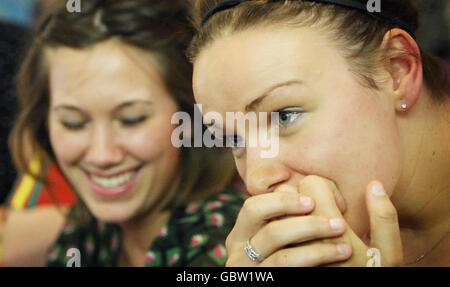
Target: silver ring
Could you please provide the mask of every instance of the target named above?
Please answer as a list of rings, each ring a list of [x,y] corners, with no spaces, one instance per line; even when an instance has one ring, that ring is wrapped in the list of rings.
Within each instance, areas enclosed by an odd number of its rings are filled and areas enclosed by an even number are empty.
[[[244,250],[248,257],[254,262],[260,262],[264,260],[264,257],[258,252],[254,249],[250,243],[250,239],[249,241],[248,239],[245,245]]]

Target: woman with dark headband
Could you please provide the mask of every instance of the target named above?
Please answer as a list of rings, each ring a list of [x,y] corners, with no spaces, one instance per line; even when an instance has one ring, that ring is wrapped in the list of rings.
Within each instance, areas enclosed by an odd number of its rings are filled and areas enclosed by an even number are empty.
[[[445,72],[437,60],[420,50],[413,36],[418,27],[418,11],[411,0],[381,0],[381,11],[369,12],[370,1],[270,1],[231,1],[201,0],[196,2],[195,9],[197,33],[188,52],[194,66],[193,86],[196,102],[203,105],[203,113],[216,112],[223,116],[228,112],[257,113],[275,113],[268,128],[279,131],[269,136],[278,138],[279,148],[275,157],[261,157],[262,145],[249,145],[249,134],[254,129],[261,133],[261,126],[235,129],[234,125],[211,124],[212,131],[229,136],[246,146],[233,148],[236,166],[252,197],[246,200],[235,225],[227,240],[228,266],[449,266],[450,182],[450,101]]]
[[[26,220],[35,232],[24,239],[30,233],[21,226],[11,226],[22,231],[2,234],[10,244],[4,251],[5,257],[11,248],[19,249],[19,258],[5,258],[4,265],[38,265],[46,263],[53,266],[223,266],[226,258],[224,241],[232,226],[242,202],[242,194],[231,187],[224,189],[234,175],[234,167],[231,155],[221,150],[180,147],[172,140],[172,117],[178,112],[193,114],[193,98],[191,84],[192,68],[184,54],[192,35],[188,32],[187,7],[184,1],[126,0],[84,0],[81,13],[67,13],[65,5],[57,7],[48,14],[38,28],[32,46],[22,67],[18,80],[20,108],[11,137],[12,152],[17,165],[26,175],[17,181],[17,186],[34,187],[30,202],[39,202],[39,193],[44,189],[55,199],[61,199],[62,193],[76,192],[78,201],[62,220],[54,221],[55,226],[48,226],[48,215],[57,213],[34,213]],[[30,251],[34,258],[25,257],[23,252],[43,239],[51,247],[47,250]],[[183,128],[183,141],[190,141],[191,130]],[[21,195],[12,199],[13,205],[24,201]],[[30,146],[36,158],[29,164]]]

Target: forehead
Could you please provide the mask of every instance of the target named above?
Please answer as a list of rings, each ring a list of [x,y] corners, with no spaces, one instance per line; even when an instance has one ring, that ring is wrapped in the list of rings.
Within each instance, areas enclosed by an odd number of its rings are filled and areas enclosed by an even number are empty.
[[[160,73],[159,65],[151,52],[143,51],[117,41],[108,41],[100,43],[88,48],[82,49],[76,49],[65,47],[60,47],[46,50],[46,56],[50,73],[50,87],[53,100],[86,100],[82,97],[91,97],[94,92],[97,96],[106,95],[111,95],[129,93],[148,90],[162,89],[164,85]]]
[[[267,87],[280,82],[293,79],[302,80],[305,84],[312,83],[325,72],[342,64],[341,60],[336,50],[326,38],[311,28],[294,28],[277,26],[272,28],[262,27],[231,33],[220,37],[202,50],[194,62],[194,75],[193,84],[196,101],[204,105],[204,110],[212,108],[212,97],[216,106],[222,109],[229,109],[234,112],[237,105],[244,107],[250,97],[259,96]]]

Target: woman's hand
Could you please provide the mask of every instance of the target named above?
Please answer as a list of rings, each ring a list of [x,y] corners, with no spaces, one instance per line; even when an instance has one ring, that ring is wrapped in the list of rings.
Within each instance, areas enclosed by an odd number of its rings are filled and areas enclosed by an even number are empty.
[[[354,232],[348,225],[346,231],[341,237],[322,241],[329,243],[347,243],[352,248],[352,256],[347,260],[342,262],[329,265],[327,266],[367,266],[372,255],[381,255],[379,259],[381,266],[400,266],[403,262],[403,254],[399,227],[396,210],[389,197],[385,192],[381,183],[377,181],[372,181],[367,185],[365,195],[367,211],[368,211],[370,228],[370,243],[368,247]],[[331,180],[316,176],[307,176],[299,183],[299,189],[301,193],[311,197],[316,201],[316,209],[310,214],[321,214],[329,216],[339,216],[339,211],[332,196],[340,193],[335,184]],[[369,248],[376,248],[378,251],[374,254],[372,249],[369,253]]]
[[[334,263],[328,266],[366,266],[369,259],[367,252],[370,247],[366,246],[358,236],[348,227],[341,214],[345,211],[345,204],[336,186],[329,180],[316,176],[307,176],[299,184],[300,195],[294,186],[280,186],[275,192],[251,197],[245,203],[239,215],[235,225],[226,242],[229,257],[226,266],[316,266]],[[396,213],[394,208],[387,195],[372,196],[371,189],[377,182],[371,182],[368,186],[366,197],[370,219],[371,229],[371,246],[381,251],[381,265],[386,266],[394,266],[402,263],[402,249]],[[252,262],[243,249],[249,239],[253,248],[264,257],[260,262]],[[308,205],[305,199],[303,203],[302,199],[311,198],[315,200]]]

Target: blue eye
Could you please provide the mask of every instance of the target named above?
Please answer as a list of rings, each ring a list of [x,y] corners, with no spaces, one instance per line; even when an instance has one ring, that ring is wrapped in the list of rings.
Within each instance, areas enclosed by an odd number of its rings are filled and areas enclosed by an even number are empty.
[[[278,124],[282,127],[287,127],[293,124],[301,115],[304,111],[302,109],[298,108],[289,108],[278,111]]]

